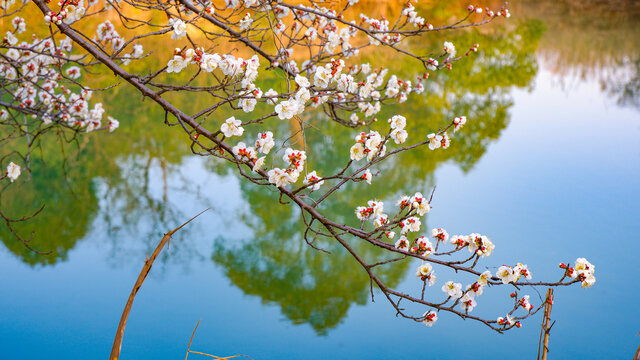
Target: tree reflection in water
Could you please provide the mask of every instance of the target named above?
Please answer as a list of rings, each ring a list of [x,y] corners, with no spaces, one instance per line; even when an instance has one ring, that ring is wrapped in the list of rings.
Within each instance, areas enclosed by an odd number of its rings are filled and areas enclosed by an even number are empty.
[[[209,200],[208,194],[221,191],[218,184],[200,184],[193,174],[184,173],[186,141],[157,120],[165,117],[158,109],[141,102],[124,86],[102,95],[102,102],[119,105],[114,115],[121,120],[121,131],[112,135],[94,135],[62,145],[51,140],[42,144],[42,160],[34,160],[32,170],[38,174],[29,181],[17,183],[0,194],[3,209],[10,215],[23,215],[46,203],[45,211],[29,223],[18,225],[24,234],[36,229],[32,247],[43,250],[54,250],[54,254],[44,257],[28,251],[3,226],[0,236],[7,249],[29,265],[50,265],[66,259],[68,253],[95,228],[103,228],[109,235],[110,257],[121,263],[130,259],[135,264],[157,241],[157,236],[171,224],[193,215],[184,203],[168,201],[166,193],[179,192],[200,200],[198,207],[212,206],[221,217],[241,223],[240,227],[246,227],[245,238],[237,241],[223,235],[213,236],[213,251],[203,253],[195,247],[186,232],[180,235],[188,240],[171,247],[160,261],[188,263],[194,259],[212,259],[232,282],[245,293],[258,296],[266,303],[276,304],[293,323],[309,323],[317,333],[323,334],[341,322],[352,304],[364,304],[369,298],[369,281],[350,255],[334,243],[318,239],[315,245],[332,253],[328,254],[307,247],[302,238],[303,224],[298,211],[291,206],[279,205],[277,194],[240,180],[241,195],[246,205],[240,214],[230,213]],[[460,53],[473,43],[482,44],[481,51],[456,64],[453,71],[436,72],[422,96],[411,97],[408,102],[394,108],[394,113],[383,113],[378,116],[381,123],[394,114],[406,115],[409,134],[425,134],[457,114],[466,114],[469,120],[462,134],[456,134],[451,148],[442,152],[414,151],[378,166],[383,170],[370,186],[348,186],[321,206],[321,211],[333,214],[337,222],[355,224],[354,208],[379,194],[392,197],[384,200],[392,201],[400,194],[421,191],[426,194],[434,185],[433,173],[440,164],[451,162],[468,172],[478,162],[491,142],[497,140],[508,124],[512,88],[530,88],[538,70],[535,52],[562,54],[563,50],[580,51],[568,44],[555,48],[539,43],[545,28],[526,2],[521,8],[532,18],[525,20],[515,20],[508,25],[451,34],[445,39],[436,34],[428,40],[436,53],[444,40],[455,42]],[[299,146],[314,154],[322,154],[322,162],[308,164],[320,174],[330,173],[346,161],[355,132],[328,121],[320,114],[305,118],[304,136],[294,137]],[[630,63],[635,72],[628,82],[610,81],[605,89],[621,94],[621,104],[638,104],[639,63],[636,56]],[[409,261],[386,267],[380,275],[389,286],[396,287],[408,271]],[[408,78],[419,72],[410,62],[390,64],[400,75]],[[208,158],[205,169],[211,174],[230,176],[222,163]],[[352,243],[356,251],[366,257],[379,256],[379,250],[364,243]],[[276,134],[295,134],[297,127],[281,121]],[[451,5],[435,4],[434,15],[446,19]],[[181,106],[206,102],[206,98],[179,99]],[[149,183],[161,182],[161,193],[154,192]],[[544,16],[546,27],[554,26],[553,18]],[[569,30],[575,34],[585,29],[577,27]],[[583,8],[580,16],[590,13]],[[211,234],[220,229],[207,229]],[[435,204],[440,201],[436,191]]]

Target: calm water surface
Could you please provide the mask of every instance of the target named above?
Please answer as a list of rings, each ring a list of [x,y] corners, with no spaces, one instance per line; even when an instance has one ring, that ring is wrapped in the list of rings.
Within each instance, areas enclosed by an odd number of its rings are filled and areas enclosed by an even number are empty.
[[[330,242],[331,256],[311,250],[301,239],[299,213],[290,207],[277,204],[277,195],[243,182],[217,161],[191,156],[176,132],[150,121],[160,113],[125,99],[125,90],[104,96],[104,102],[125,104],[118,110],[123,131],[97,135],[74,146],[67,164],[69,181],[62,170],[62,158],[47,154],[47,166],[35,164],[33,181],[21,184],[19,196],[3,195],[3,204],[18,213],[45,201],[47,210],[35,220],[37,247],[56,251],[47,258],[26,251],[2,229],[0,261],[0,359],[106,359],[124,303],[144,260],[165,232],[207,207],[212,209],[179,233],[158,260],[134,303],[125,334],[121,359],[177,359],[184,355],[194,325],[201,320],[191,349],[221,356],[245,353],[255,359],[399,358],[488,359],[503,357],[535,357],[541,316],[527,320],[523,328],[499,335],[478,324],[443,314],[434,328],[396,318],[391,306],[378,294],[373,304],[368,297],[368,282],[351,258]],[[426,220],[428,228],[444,227],[451,233],[483,232],[498,246],[486,263],[493,272],[502,263],[526,262],[537,280],[558,279],[557,264],[585,257],[596,265],[597,283],[591,289],[565,288],[556,290],[550,346],[552,358],[575,359],[631,358],[640,342],[639,282],[636,269],[640,252],[640,80],[640,54],[637,24],[616,13],[606,27],[585,28],[553,17],[554,1],[538,5],[524,4],[515,9],[517,19],[506,31],[474,35],[487,43],[478,60],[436,80],[425,99],[393,110],[407,116],[415,133],[439,122],[421,122],[420,118],[439,119],[466,112],[471,122],[449,151],[435,156],[427,151],[403,159],[403,172],[393,171],[391,163],[370,188],[351,187],[323,209],[346,221],[353,221],[352,208],[370,199],[437,188],[433,209]],[[324,162],[311,165],[327,172],[344,159],[353,134],[330,124],[324,131],[309,131],[307,142],[310,153],[324,153]],[[504,289],[489,289],[479,299],[478,314],[490,317],[501,315],[506,294]],[[385,270],[384,279],[402,289],[415,289],[414,262]],[[602,18],[595,9],[579,16]],[[593,48],[584,45],[584,38],[592,39]],[[140,118],[141,106],[150,120]],[[291,131],[284,123],[278,132]],[[334,146],[326,145],[330,134]],[[356,245],[364,253],[372,250]]]

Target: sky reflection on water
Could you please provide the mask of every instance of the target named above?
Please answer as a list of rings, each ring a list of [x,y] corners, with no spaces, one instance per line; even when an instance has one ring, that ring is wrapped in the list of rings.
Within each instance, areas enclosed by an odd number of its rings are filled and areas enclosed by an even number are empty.
[[[328,259],[324,254],[309,251],[294,235],[298,222],[294,212],[270,202],[267,193],[262,210],[248,187],[210,161],[197,157],[184,157],[165,165],[159,156],[120,158],[122,179],[115,181],[99,176],[88,179],[97,196],[96,213],[83,236],[55,264],[31,266],[6,249],[0,250],[0,283],[4,296],[0,298],[0,356],[4,358],[106,358],[125,299],[145,257],[165,231],[208,206],[213,209],[177,235],[156,265],[134,304],[124,339],[122,359],[181,358],[196,321],[202,320],[191,349],[219,355],[246,354],[256,359],[292,359],[428,357],[465,359],[531,356],[536,353],[540,316],[525,322],[525,327],[500,336],[475,323],[444,315],[434,328],[395,318],[391,306],[378,296],[372,304],[358,278],[358,270],[345,261]],[[527,89],[511,88],[508,125],[466,172],[453,160],[432,164],[437,170],[414,184],[426,187],[437,184],[434,208],[427,221],[429,227],[444,227],[451,233],[486,232],[497,246],[494,254],[484,263],[496,265],[521,261],[528,264],[536,279],[558,279],[557,264],[585,257],[596,265],[597,284],[591,289],[557,289],[552,317],[555,321],[550,344],[552,358],[630,358],[640,342],[640,311],[635,304],[639,280],[634,276],[640,238],[640,114],[635,107],[618,107],[597,80],[577,80],[569,90],[557,84],[558,73],[541,66]],[[504,299],[503,289],[488,290],[479,300],[478,313],[491,314]],[[412,263],[393,275],[401,289],[416,288]],[[246,263],[234,261],[253,248],[241,248],[254,242],[260,246]],[[286,251],[272,250],[259,232],[270,232],[269,242],[281,241]],[[329,266],[339,267],[320,277],[304,272]],[[266,292],[270,280],[277,286],[279,301]],[[264,211],[255,222],[246,212]],[[281,273],[288,264],[301,274]],[[347,274],[342,282],[338,274]]]

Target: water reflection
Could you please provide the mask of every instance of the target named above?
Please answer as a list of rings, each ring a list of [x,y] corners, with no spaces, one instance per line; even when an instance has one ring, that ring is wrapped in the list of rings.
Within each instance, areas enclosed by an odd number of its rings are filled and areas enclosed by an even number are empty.
[[[640,58],[640,3],[632,0],[622,0],[602,2],[593,0],[576,2],[568,0],[559,1],[553,0],[523,1],[515,6],[515,16],[539,19],[545,22],[548,33],[553,35],[542,37],[538,51],[542,65],[557,75],[556,81],[569,90],[576,81],[597,80],[606,94],[615,100],[616,105],[639,108],[640,98],[638,79],[640,75],[638,65]]]
[[[277,194],[242,180],[233,211],[220,206],[219,198],[224,194],[224,185],[205,181],[208,173],[219,175],[215,180],[233,176],[225,165],[213,159],[197,162],[203,167],[195,167],[184,155],[188,145],[180,134],[156,120],[165,116],[157,107],[142,102],[127,88],[121,87],[103,96],[104,103],[119,104],[114,116],[121,119],[121,128],[117,135],[89,137],[61,145],[53,142],[43,144],[43,160],[33,161],[33,180],[20,184],[20,190],[2,192],[2,206],[11,214],[21,214],[46,203],[46,211],[29,223],[19,225],[22,232],[37,231],[32,246],[44,250],[53,250],[55,254],[45,257],[30,252],[12,238],[5,227],[0,230],[0,236],[7,249],[29,265],[50,265],[66,259],[67,253],[96,228],[108,234],[109,260],[117,266],[131,259],[135,264],[152,247],[168,225],[189,217],[205,207],[211,207],[223,221],[241,228],[239,239],[235,239],[216,226],[206,228],[208,246],[199,247],[187,240],[169,249],[160,260],[186,264],[197,259],[210,259],[220,266],[231,282],[246,294],[259,296],[263,302],[276,304],[292,323],[308,323],[320,335],[339,324],[352,304],[365,304],[369,295],[369,284],[366,277],[350,256],[332,242],[319,239],[316,245],[331,252],[327,254],[311,249],[302,240],[303,223],[296,208],[277,204]],[[354,223],[353,208],[371,198],[390,197],[416,191],[428,192],[434,184],[433,172],[441,163],[452,162],[466,172],[477,164],[490,144],[498,139],[509,122],[512,88],[530,88],[538,69],[535,51],[562,55],[564,50],[581,51],[566,44],[553,49],[542,42],[545,24],[535,19],[510,23],[505,31],[499,24],[490,31],[476,31],[448,34],[446,39],[457,44],[486,44],[478,55],[456,64],[454,71],[435,74],[422,97],[413,97],[406,103],[378,116],[381,121],[396,113],[407,115],[409,134],[422,136],[455,115],[465,114],[471,119],[462,134],[454,138],[454,146],[443,152],[414,151],[380,165],[381,173],[370,186],[349,185],[320,208],[339,222]],[[329,174],[346,161],[354,133],[313,113],[305,119],[304,145],[311,156],[309,165],[321,174]],[[635,71],[629,80],[604,86],[609,91],[620,95],[623,104],[638,104],[638,60],[631,64]],[[380,276],[391,286],[397,285],[406,274],[409,262],[386,268]],[[353,247],[367,258],[379,256],[378,249],[357,242]],[[404,76],[414,75],[412,65],[409,60],[392,64]],[[203,104],[206,99],[177,99],[181,106]],[[291,134],[290,124],[279,122],[276,134]],[[427,40],[432,44],[441,44],[445,38],[436,36]],[[438,4],[442,19],[451,16]],[[574,27],[572,33],[580,33],[582,27]],[[545,16],[546,27],[554,26]],[[176,240],[189,235],[182,232]]]

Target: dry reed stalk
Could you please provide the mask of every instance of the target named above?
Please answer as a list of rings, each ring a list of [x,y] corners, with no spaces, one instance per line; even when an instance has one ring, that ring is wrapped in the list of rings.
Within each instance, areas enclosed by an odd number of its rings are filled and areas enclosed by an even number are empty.
[[[158,256],[165,245],[169,240],[173,234],[209,209],[206,209],[193,217],[178,227],[165,234],[149,258],[145,262],[143,267],[136,281],[130,294],[122,314],[116,333],[110,357],[111,360],[118,360],[120,353],[124,331],[126,326],[126,324],[134,299],[146,278],[155,260]]]
[[[553,303],[553,289],[549,288],[547,292],[545,303],[544,316],[540,336],[537,360],[538,359],[546,360],[547,358],[549,337],[551,328],[554,325],[555,321],[549,325],[550,319],[551,308]],[[542,346],[542,358],[540,355],[540,350]]]

